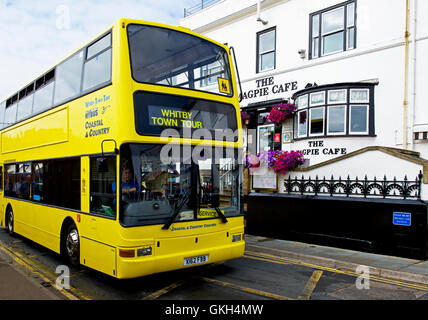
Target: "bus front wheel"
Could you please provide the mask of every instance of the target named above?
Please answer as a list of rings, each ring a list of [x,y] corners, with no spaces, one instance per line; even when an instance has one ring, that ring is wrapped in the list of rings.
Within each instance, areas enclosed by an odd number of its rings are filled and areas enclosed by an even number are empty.
[[[64,253],[68,260],[72,265],[76,266],[80,264],[80,245],[79,236],[77,228],[74,224],[70,224],[65,235],[64,249]]]

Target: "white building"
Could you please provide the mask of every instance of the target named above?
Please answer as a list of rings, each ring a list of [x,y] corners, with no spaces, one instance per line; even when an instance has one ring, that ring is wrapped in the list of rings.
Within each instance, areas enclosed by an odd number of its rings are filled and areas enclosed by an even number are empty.
[[[255,153],[268,149],[301,150],[308,161],[305,167],[278,178],[278,193],[323,194],[343,196],[345,184],[339,184],[348,179],[348,196],[371,196],[386,199],[415,199],[421,195],[422,200],[428,200],[428,155],[428,93],[427,87],[428,52],[428,0],[418,0],[221,0],[217,1],[205,1],[205,7],[191,13],[181,20],[181,25],[234,48],[242,85],[243,97],[240,107],[252,113],[252,118],[248,132],[248,152]],[[263,120],[272,105],[286,101],[296,103],[298,111],[279,128]],[[261,189],[269,184],[265,170],[259,179]],[[331,179],[330,187],[321,185],[322,178]],[[287,177],[299,178],[299,184],[291,184]],[[411,189],[405,179],[415,182]],[[423,172],[423,183],[416,180]],[[382,178],[385,182],[381,187]]]
[[[293,119],[284,123],[281,138],[283,150],[301,150],[308,159],[310,166],[371,146],[379,146],[414,151],[420,154],[420,164],[413,167],[410,163],[398,163],[396,168],[376,160],[364,169],[350,161],[346,170],[341,170],[341,174],[349,174],[362,177],[366,174],[402,178],[407,174],[409,179],[414,179],[423,167],[423,158],[428,159],[428,110],[425,103],[428,99],[428,92],[425,88],[428,78],[424,70],[428,70],[428,17],[422,13],[428,12],[428,0],[350,0],[344,2],[340,0],[221,0],[182,19],[181,25],[235,48],[243,91],[242,109],[258,110],[257,118],[264,116],[262,108],[271,106],[281,100],[292,100],[293,94],[299,109]],[[274,125],[268,125],[263,134],[249,139],[255,142],[253,153],[274,147]],[[410,5],[407,19],[408,42],[406,46],[406,1]],[[267,126],[262,120],[256,121],[252,127]],[[307,84],[318,85],[304,90]],[[428,175],[425,162],[425,180]],[[412,157],[418,154],[409,152]]]

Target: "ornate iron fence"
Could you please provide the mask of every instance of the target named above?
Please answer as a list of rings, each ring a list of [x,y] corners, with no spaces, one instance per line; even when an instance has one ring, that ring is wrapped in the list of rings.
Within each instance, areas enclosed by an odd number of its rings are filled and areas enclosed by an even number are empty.
[[[284,192],[290,194],[313,195],[338,196],[347,197],[379,198],[406,199],[421,200],[421,185],[423,176],[421,171],[415,180],[408,180],[407,175],[401,180],[397,180],[394,176],[394,180],[388,180],[386,176],[379,180],[375,176],[373,180],[368,180],[367,174],[363,180],[357,178],[351,180],[349,176],[345,179],[335,179],[332,174],[331,179],[319,179],[317,175],[315,179],[305,179],[303,175],[300,179],[288,177],[288,179],[284,179]]]

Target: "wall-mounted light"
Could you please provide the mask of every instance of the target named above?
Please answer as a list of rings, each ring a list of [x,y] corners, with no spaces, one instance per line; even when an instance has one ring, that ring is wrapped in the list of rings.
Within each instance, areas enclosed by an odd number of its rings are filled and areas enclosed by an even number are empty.
[[[298,54],[299,54],[301,59],[305,59],[306,57],[306,50],[304,49],[300,49],[299,51],[298,49]]]
[[[259,17],[257,20],[258,22],[262,22],[263,25],[265,25],[269,22],[268,21],[264,20]]]

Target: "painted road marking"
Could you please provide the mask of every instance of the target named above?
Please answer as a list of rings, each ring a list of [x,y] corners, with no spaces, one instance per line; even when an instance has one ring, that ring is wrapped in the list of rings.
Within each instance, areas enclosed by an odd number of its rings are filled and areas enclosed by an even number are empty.
[[[307,283],[302,293],[298,298],[300,300],[309,300],[319,281],[323,273],[323,271],[319,270],[315,270],[310,278]]]
[[[270,298],[278,300],[294,300],[294,299],[287,297],[259,290],[241,286],[231,283],[222,281],[215,279],[205,277],[201,277],[202,280],[222,286],[234,289],[241,291],[248,292],[253,294]]]
[[[181,280],[172,284],[153,293],[148,295],[141,299],[142,300],[153,300],[157,299],[161,296],[168,293],[173,290],[182,285],[185,283],[185,280]]]
[[[284,265],[288,265],[292,264],[291,262],[279,261],[275,259],[264,258],[260,257],[253,256],[245,254],[244,257],[245,258],[256,260],[268,262],[273,262],[275,263]]]

